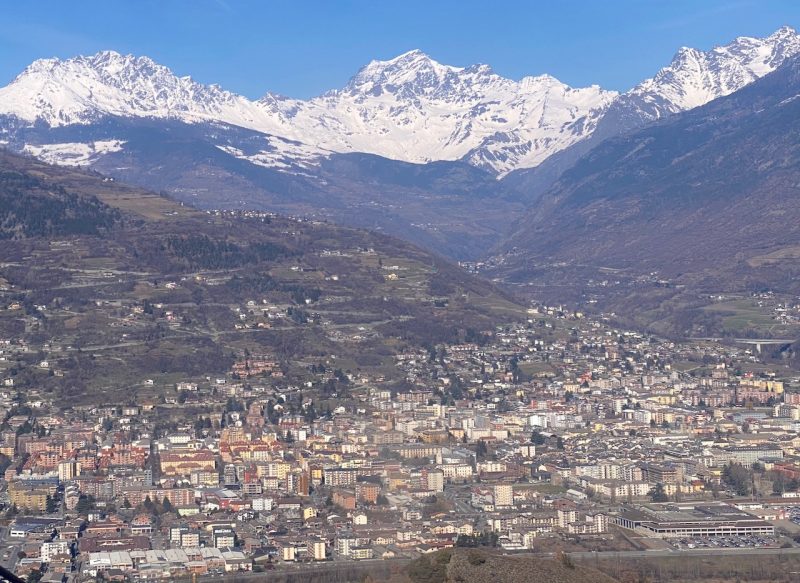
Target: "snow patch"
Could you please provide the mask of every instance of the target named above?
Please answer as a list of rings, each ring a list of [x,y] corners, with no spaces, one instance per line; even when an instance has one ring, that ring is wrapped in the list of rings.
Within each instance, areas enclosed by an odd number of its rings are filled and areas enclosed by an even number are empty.
[[[228,145],[216,145],[217,148],[237,158],[246,160],[253,164],[285,171],[291,171],[295,172],[301,169],[309,169],[319,165],[320,160],[331,153],[297,142],[289,141],[271,137],[269,141],[269,148],[252,153],[246,153],[242,149]]]
[[[120,151],[126,142],[118,140],[105,140],[86,143],[67,143],[45,144],[38,145],[28,144],[23,147],[24,152],[53,164],[72,166],[89,166],[104,155]]]

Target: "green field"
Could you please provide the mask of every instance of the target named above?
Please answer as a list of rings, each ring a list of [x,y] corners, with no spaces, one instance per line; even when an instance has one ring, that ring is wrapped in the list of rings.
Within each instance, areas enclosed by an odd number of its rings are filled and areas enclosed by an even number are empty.
[[[791,327],[780,323],[774,318],[769,307],[758,306],[753,299],[746,298],[716,303],[703,308],[706,312],[720,316],[725,330],[735,334],[750,331],[758,331],[763,333],[766,337],[787,334]]]

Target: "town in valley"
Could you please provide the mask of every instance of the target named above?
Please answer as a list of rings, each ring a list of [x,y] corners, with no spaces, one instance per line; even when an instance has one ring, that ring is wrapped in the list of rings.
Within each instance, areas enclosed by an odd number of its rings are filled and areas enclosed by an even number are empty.
[[[9,337],[0,340],[2,426],[0,440],[3,565],[26,576],[36,573],[46,580],[124,577],[143,580],[305,567],[315,564],[403,560],[452,546],[491,546],[512,553],[594,552],[648,550],[688,552],[705,548],[796,549],[800,540],[800,466],[796,461],[800,415],[800,375],[748,344],[672,341],[615,327],[608,318],[532,303],[523,316],[466,342],[434,345],[393,355],[391,372],[343,369],[334,354],[304,362],[303,371],[290,373],[270,354],[242,353],[226,374],[193,375],[168,383],[147,377],[119,403],[66,404],[31,386],[30,379],[60,377],[70,347]],[[288,317],[260,297],[232,309],[238,316],[236,326],[273,325]],[[149,307],[125,305],[123,319],[181,319],[180,309],[158,303]],[[11,300],[2,305],[8,315],[24,309]],[[364,342],[361,338],[342,337],[342,343]]]

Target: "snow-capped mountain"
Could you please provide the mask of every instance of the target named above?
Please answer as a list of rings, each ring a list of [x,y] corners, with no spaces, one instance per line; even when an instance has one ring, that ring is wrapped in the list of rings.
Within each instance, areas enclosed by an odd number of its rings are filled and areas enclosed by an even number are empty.
[[[800,52],[800,36],[788,26],[763,39],[742,37],[706,52],[682,48],[666,68],[622,95],[596,87],[572,88],[547,75],[511,80],[495,74],[486,64],[459,68],[439,63],[417,50],[386,61],[371,61],[342,88],[306,101],[269,94],[255,101],[213,85],[204,85],[176,74],[146,57],[125,56],[111,51],[66,60],[46,59],[34,62],[0,93],[0,140],[55,162],[93,164],[104,155],[124,151],[128,136],[103,133],[80,140],[53,137],[72,127],[93,127],[109,119],[142,119],[210,125],[206,141],[235,158],[291,173],[314,165],[316,159],[335,153],[368,153],[406,162],[461,161],[502,175],[514,169],[535,167],[556,153],[594,136],[594,141],[732,93],[778,67],[787,58]],[[264,137],[243,145],[226,134],[225,125],[258,132]],[[37,143],[30,143],[31,128],[36,128]]]
[[[0,114],[12,115],[28,122],[42,122],[51,127],[93,123],[106,116],[167,118],[188,121],[208,121],[221,120],[238,125],[250,124],[260,111],[246,98],[228,92],[215,85],[202,85],[187,77],[177,77],[167,68],[146,57],[125,56],[113,51],[104,51],[88,57],[81,56],[67,60],[51,59],[37,60],[24,70],[11,84],[0,90]]]
[[[62,131],[71,127],[98,124],[109,118],[175,120],[187,123],[222,123],[245,128],[270,129],[270,119],[258,104],[244,97],[224,90],[217,85],[203,85],[187,77],[178,77],[169,69],[147,58],[104,51],[88,57],[81,56],[66,60],[52,59],[37,60],[28,67],[10,84],[0,90],[0,116],[6,116],[6,123],[0,125],[6,137],[2,142],[13,143],[15,133],[28,126]],[[52,163],[71,165],[92,165],[105,154],[120,151],[125,139],[117,136],[105,136],[85,143],[48,141],[18,144],[18,148]],[[302,168],[308,160],[328,153],[322,148],[308,146],[267,134],[264,139],[263,149],[246,153],[222,140],[217,145],[223,150],[256,164],[288,169]],[[103,147],[114,143],[114,148]]]
[[[620,96],[611,105],[599,125],[597,137],[603,138],[623,132],[675,113],[695,108],[723,96],[731,94],[761,77],[775,70],[789,58],[800,53],[800,35],[791,27],[782,27],[770,36],[763,38],[739,37],[729,44],[706,51],[683,47],[679,49],[671,63],[656,74]]]
[[[497,75],[486,64],[463,68],[443,65],[417,50],[387,61],[373,61],[358,72],[345,87],[309,101],[277,100],[269,95],[258,103],[286,126],[279,131],[301,141],[313,135],[316,144],[337,152],[368,152],[394,159],[415,162],[465,159],[474,165],[504,172],[519,166],[534,166],[549,155],[587,136],[593,126],[580,120],[595,119],[617,94],[594,86],[574,90],[551,76],[527,77],[517,82]]]
[[[334,152],[365,152],[405,161],[457,160],[465,156],[472,163],[503,172],[518,166],[533,166],[552,153],[588,135],[593,126],[580,120],[595,119],[617,94],[596,87],[573,89],[548,76],[528,77],[517,82],[498,76],[486,65],[461,68],[443,65],[415,50],[388,61],[373,61],[356,74],[344,88],[307,101],[289,99],[269,94],[255,102],[212,85],[204,86],[187,77],[176,77],[170,70],[146,57],[124,56],[109,50],[95,55],[64,60],[50,59],[36,61],[0,92],[0,113],[53,127],[96,122],[106,116],[176,119],[190,123],[202,121],[222,122],[301,142],[323,154]]]

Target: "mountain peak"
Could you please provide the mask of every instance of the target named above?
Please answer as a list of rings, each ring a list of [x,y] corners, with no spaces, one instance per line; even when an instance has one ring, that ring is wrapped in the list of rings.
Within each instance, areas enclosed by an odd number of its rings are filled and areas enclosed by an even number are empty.
[[[427,54],[420,49],[413,49],[401,54],[394,58],[387,61],[388,62],[395,62],[407,60],[424,59],[428,60],[432,60]]]
[[[86,75],[90,72],[103,75],[113,75],[118,74],[127,69],[134,70],[139,70],[146,74],[158,73],[172,75],[171,71],[166,67],[157,63],[147,56],[138,57],[130,54],[125,55],[113,50],[103,50],[91,55],[81,55],[67,59],[51,58],[38,59],[32,63],[16,78],[15,82],[30,76],[46,74],[55,77]]]
[[[348,83],[345,88],[345,92],[378,94],[384,91],[391,91],[396,88],[404,86],[414,92],[421,90],[429,90],[444,82],[445,78],[463,69],[440,64],[419,49],[415,49],[388,60],[374,60],[362,68],[358,72]]]
[[[767,37],[759,38],[741,36],[726,45],[714,47],[706,51],[685,47],[678,50],[670,63],[655,74],[620,96],[610,107],[597,126],[593,139],[600,140],[632,130],[667,116],[694,108],[735,92],[756,80],[774,71],[789,59],[800,53],[800,37],[792,27],[784,26]]]
[[[798,34],[795,28],[787,25],[784,25],[771,34],[767,39],[780,39],[796,37]]]
[[[445,66],[435,60],[426,53],[419,49],[413,49],[392,58],[385,60],[372,60],[366,67],[403,67],[436,66]]]
[[[124,55],[114,50],[108,49],[99,51],[93,55],[83,56],[82,58],[89,61],[98,62],[118,61],[128,59],[134,59],[135,57],[131,54]]]
[[[7,87],[0,89],[0,114],[8,114],[29,122],[42,121],[53,127],[58,126],[89,123],[106,116],[178,118],[188,121],[211,118],[216,119],[227,109],[246,104],[243,98],[225,91],[215,85],[201,85],[188,77],[178,77],[167,67],[157,63],[149,57],[124,54],[111,50],[105,50],[94,54],[62,60],[55,58],[37,60],[28,67]],[[235,111],[233,121],[238,121],[241,111]]]
[[[167,67],[158,64],[148,56],[136,56],[132,54],[123,54],[113,50],[103,50],[92,55],[76,58],[98,67],[106,67],[112,65],[143,65],[156,66],[167,70]]]
[[[520,82],[521,84],[539,86],[543,85],[547,86],[552,85],[566,85],[554,76],[547,74],[541,74],[539,75],[531,76],[527,76],[523,78]]]
[[[103,66],[112,63],[129,63],[134,62],[149,63],[156,64],[153,60],[146,56],[137,57],[131,54],[122,54],[114,50],[102,50],[93,54],[87,55],[79,55],[66,59],[61,59],[56,57],[39,59],[33,62],[28,68],[41,68],[37,65],[57,66],[61,66],[72,63],[83,63],[95,66]]]
[[[792,46],[800,42],[800,36],[795,29],[789,26],[783,26],[768,36],[762,38],[758,37],[741,36],[726,45],[714,47],[710,52],[721,53],[745,50],[761,47],[765,47],[775,52],[780,52],[787,46]]]
[[[696,55],[702,52],[698,49],[692,47],[682,46],[676,51],[674,58],[672,59],[683,57],[687,55]]]
[[[27,76],[41,72],[50,71],[59,65],[63,61],[54,57],[49,58],[43,58],[37,59],[30,63],[15,79],[12,83]]]
[[[652,78],[645,81],[629,92],[628,96],[642,97],[650,104],[659,103],[663,111],[654,113],[657,117],[698,106],[738,90],[755,80],[773,71],[788,58],[800,52],[800,37],[792,27],[784,26],[766,38],[739,37],[727,45],[715,47],[707,51],[686,47],[680,48],[670,64],[661,70]]]

